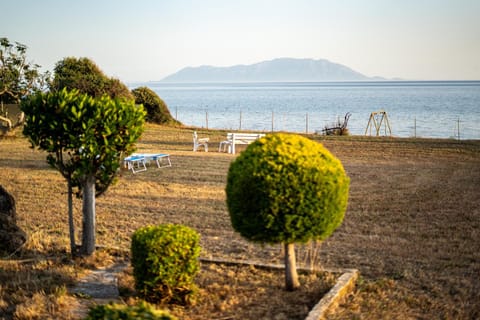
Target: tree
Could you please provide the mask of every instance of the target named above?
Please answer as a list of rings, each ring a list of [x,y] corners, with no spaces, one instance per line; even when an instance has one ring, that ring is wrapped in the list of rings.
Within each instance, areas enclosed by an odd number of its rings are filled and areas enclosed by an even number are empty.
[[[127,87],[117,79],[111,78],[105,75],[93,61],[87,58],[80,58],[68,57],[56,63],[54,73],[54,78],[50,85],[51,91],[59,91],[63,89],[71,90],[76,89],[81,93],[97,98],[107,95],[111,98],[117,98],[133,100],[133,96]],[[69,183],[68,192],[70,235],[72,248],[75,248],[74,239],[74,229],[72,199],[72,188]],[[96,184],[96,190],[97,196],[107,189],[111,182],[109,179],[97,179]],[[65,171],[69,168],[64,167]]]
[[[75,89],[70,91],[65,88],[59,91],[44,93],[40,92],[23,101],[21,107],[25,115],[26,122],[23,133],[28,137],[33,147],[37,147],[48,152],[47,161],[50,165],[60,171],[67,181],[69,190],[69,207],[71,203],[71,189],[77,187],[82,198],[82,242],[79,253],[83,255],[91,255],[95,249],[95,197],[107,190],[114,180],[119,169],[122,156],[132,152],[136,141],[142,135],[145,113],[142,106],[135,105],[134,100],[112,99],[106,95],[98,98],[94,98]],[[75,245],[73,233],[72,218],[70,228],[70,236],[73,255]]]
[[[287,290],[294,290],[299,286],[294,249],[294,243],[305,243],[311,240],[325,240],[342,223],[347,204],[349,185],[349,180],[340,161],[320,144],[298,135],[282,134],[271,134],[254,142],[232,162],[228,172],[226,191],[228,208],[233,228],[249,240],[262,243],[283,243],[285,247],[285,281]]]
[[[7,129],[13,128],[12,121],[8,117],[4,104],[16,104],[20,103],[21,99],[35,91],[43,89],[49,76],[48,72],[42,75],[39,71],[40,66],[27,61],[26,51],[28,47],[18,42],[12,43],[6,38],[0,38],[0,120],[7,123]]]
[[[133,89],[132,93],[135,98],[135,103],[143,105],[147,112],[147,116],[146,120],[150,122],[161,124],[170,124],[177,125],[181,123],[173,118],[165,102],[153,91],[147,87],[138,87],[140,88]]]
[[[69,90],[77,89],[81,93],[87,94],[92,97],[97,98],[107,95],[111,98],[118,98],[122,99],[133,100],[134,98],[128,87],[117,79],[108,77],[93,61],[87,58],[83,58],[67,57],[56,63],[54,71],[54,77],[50,84],[51,91],[59,91],[65,88]],[[97,180],[97,190],[103,190],[109,187],[100,185],[103,181]]]
[[[125,85],[117,79],[111,78],[105,75],[93,61],[87,58],[82,58],[68,57],[56,63],[54,70],[54,78],[51,85],[51,89],[54,91],[58,91],[66,87],[68,90],[77,89],[82,93],[88,94],[93,97],[100,97],[106,94],[112,98],[116,98],[135,99],[126,85]]]

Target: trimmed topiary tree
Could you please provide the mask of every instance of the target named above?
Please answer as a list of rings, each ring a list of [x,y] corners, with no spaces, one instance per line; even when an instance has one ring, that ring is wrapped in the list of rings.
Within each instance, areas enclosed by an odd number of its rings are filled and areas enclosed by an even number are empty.
[[[141,301],[138,305],[133,306],[111,303],[104,305],[97,305],[91,308],[85,320],[102,320],[106,319],[111,320],[135,320],[139,319],[160,320],[176,320],[177,318],[173,316],[168,312],[155,309],[152,305]]]
[[[133,233],[131,247],[131,254],[135,286],[140,295],[149,301],[183,304],[190,304],[194,302],[196,290],[194,279],[199,269],[198,257],[200,252],[199,236],[196,231],[184,225],[170,224],[162,224],[157,226],[149,226],[141,228]]]
[[[147,87],[138,87],[140,88],[133,89],[132,93],[135,98],[135,103],[142,104],[147,112],[146,121],[152,122],[160,124],[173,125],[177,125],[182,124],[173,118],[165,102],[153,91]]]
[[[311,240],[325,240],[342,223],[347,205],[349,186],[349,180],[340,161],[319,143],[297,135],[289,134],[271,134],[254,142],[232,162],[228,173],[226,191],[228,208],[233,228],[249,240],[262,243],[285,243],[285,277],[287,290],[295,290],[299,285],[295,258],[294,243],[305,243]]]

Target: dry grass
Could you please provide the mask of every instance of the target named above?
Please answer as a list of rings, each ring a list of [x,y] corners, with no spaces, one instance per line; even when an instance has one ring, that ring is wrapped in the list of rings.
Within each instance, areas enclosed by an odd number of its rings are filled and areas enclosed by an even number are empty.
[[[207,319],[278,319],[301,320],[305,319],[308,313],[326,292],[334,285],[336,276],[327,272],[317,272],[313,273],[299,272],[299,278],[302,288],[294,292],[288,292],[284,290],[284,279],[283,270],[259,268],[251,265],[208,263],[204,262],[196,280],[199,290],[196,305],[185,307],[169,305],[160,306],[160,308],[168,310],[180,319],[202,320]],[[134,283],[131,269],[127,269],[119,279],[120,289],[127,303],[135,303],[134,298],[128,299],[130,295],[135,296]]]
[[[343,225],[317,250],[306,246],[298,249],[300,263],[308,263],[311,253],[326,267],[358,268],[363,276],[355,291],[330,319],[474,319],[480,317],[480,255],[479,251],[480,235],[480,141],[381,139],[357,137],[341,137],[331,138],[315,137],[341,159],[351,179],[351,189],[349,205]],[[97,243],[106,247],[128,249],[132,231],[144,225],[168,222],[186,224],[201,233],[202,257],[238,260],[257,260],[267,263],[280,263],[282,255],[280,246],[259,246],[246,242],[232,230],[226,208],[224,191],[228,167],[234,156],[215,152],[215,148],[226,135],[223,131],[199,131],[199,137],[210,136],[211,152],[192,152],[192,130],[149,126],[138,146],[141,151],[171,153],[172,168],[153,169],[134,175],[124,170],[118,183],[97,200]],[[0,311],[8,318],[22,311],[24,319],[45,318],[46,309],[52,318],[69,319],[65,313],[54,316],[68,297],[61,288],[77,276],[78,266],[71,271],[63,259],[68,249],[68,232],[65,183],[60,175],[46,165],[44,153],[30,150],[27,141],[17,136],[0,140],[0,182],[16,199],[19,224],[31,237],[28,248],[17,258],[40,257],[57,257],[48,267],[53,282],[45,287],[35,282],[15,280],[12,275],[18,272],[25,279],[43,269],[42,262],[21,263],[0,261]],[[80,201],[75,201],[77,225],[80,225]],[[31,310],[33,305],[44,305],[40,310]],[[17,287],[23,289],[15,293]]]

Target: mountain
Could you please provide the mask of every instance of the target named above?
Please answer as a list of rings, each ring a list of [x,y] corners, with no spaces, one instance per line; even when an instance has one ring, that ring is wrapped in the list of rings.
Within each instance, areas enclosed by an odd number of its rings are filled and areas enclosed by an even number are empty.
[[[378,77],[374,78],[370,78],[346,66],[323,59],[316,60],[312,59],[278,58],[273,60],[265,61],[249,65],[239,65],[228,67],[202,66],[198,67],[187,67],[162,79],[162,82],[180,83],[217,82],[307,82],[330,81],[349,81],[378,80]]]

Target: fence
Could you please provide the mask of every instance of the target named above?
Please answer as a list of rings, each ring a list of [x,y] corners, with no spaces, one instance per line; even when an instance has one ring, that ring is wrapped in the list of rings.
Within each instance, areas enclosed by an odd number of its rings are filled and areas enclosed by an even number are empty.
[[[202,111],[181,110],[177,107],[175,111],[175,118],[184,124],[211,129],[269,131],[284,131],[302,133],[319,133],[327,127],[331,127],[343,120],[344,115],[331,116],[326,114],[312,113],[302,113],[264,112],[246,113],[242,111],[226,114],[206,110]],[[472,139],[480,139],[480,120],[462,118],[449,116],[444,119],[438,117],[434,120],[410,115],[396,116],[389,113],[389,118],[392,135],[396,137]],[[368,124],[368,115],[353,114],[348,123],[349,132],[353,135],[364,135]],[[382,129],[379,135],[385,135]]]

